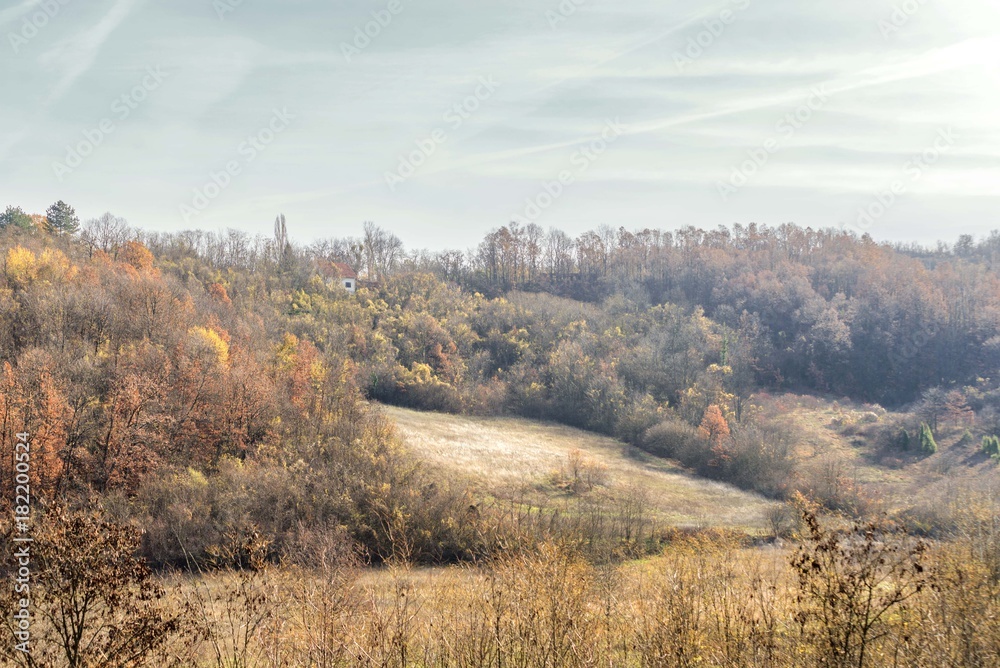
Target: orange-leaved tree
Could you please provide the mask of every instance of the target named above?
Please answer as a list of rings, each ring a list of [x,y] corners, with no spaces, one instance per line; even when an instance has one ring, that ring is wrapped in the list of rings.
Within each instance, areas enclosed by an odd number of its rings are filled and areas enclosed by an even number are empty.
[[[711,449],[714,457],[710,462],[710,466],[720,466],[731,458],[728,447],[731,436],[729,425],[718,405],[712,403],[705,411],[699,430],[699,434],[710,443]]]

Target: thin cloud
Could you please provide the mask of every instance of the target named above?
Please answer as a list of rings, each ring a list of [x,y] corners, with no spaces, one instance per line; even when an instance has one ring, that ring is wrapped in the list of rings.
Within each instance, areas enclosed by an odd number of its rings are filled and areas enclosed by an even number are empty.
[[[39,0],[25,0],[18,5],[7,9],[0,10],[0,26],[19,19],[41,1]]]
[[[690,16],[680,23],[662,32],[640,41],[597,62],[586,66],[580,74],[566,77],[554,82],[549,83],[538,89],[534,94],[542,93],[569,81],[581,78],[583,72],[590,73],[612,63],[681,31],[685,30],[698,21],[717,14],[727,3],[721,3],[707,10],[702,11]]]
[[[118,0],[108,13],[94,26],[81,32],[75,37],[62,43],[42,55],[41,59],[44,64],[65,68],[65,72],[51,92],[44,105],[48,106],[63,97],[79,78],[83,76],[93,65],[102,47],[114,32],[136,7],[140,4],[143,0]]]
[[[885,66],[873,67],[845,77],[840,77],[816,84],[817,88],[822,86],[830,96],[858,89],[923,77],[968,66],[970,60],[989,52],[986,48],[996,42],[977,38],[944,48],[931,51],[915,58]],[[663,119],[628,125],[624,136],[641,135],[675,127],[752,111],[786,105],[803,99],[803,90],[797,89],[778,94],[754,97],[736,103]],[[423,172],[429,174],[465,169],[495,162],[519,158],[580,145],[593,139],[593,134],[541,145],[514,149],[470,157],[436,169],[430,167]]]

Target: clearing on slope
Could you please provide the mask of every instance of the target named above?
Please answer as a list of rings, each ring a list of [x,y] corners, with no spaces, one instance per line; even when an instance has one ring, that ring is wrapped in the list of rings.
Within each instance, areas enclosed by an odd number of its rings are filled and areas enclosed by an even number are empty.
[[[533,500],[555,500],[572,495],[582,486],[589,493],[619,499],[639,493],[657,521],[685,527],[727,527],[759,532],[768,527],[768,511],[779,505],[758,495],[690,475],[670,461],[651,456],[614,439],[560,425],[517,418],[483,418],[423,412],[387,406],[383,410],[396,423],[403,438],[414,452],[429,463],[451,474],[469,479],[481,490],[501,498]]]

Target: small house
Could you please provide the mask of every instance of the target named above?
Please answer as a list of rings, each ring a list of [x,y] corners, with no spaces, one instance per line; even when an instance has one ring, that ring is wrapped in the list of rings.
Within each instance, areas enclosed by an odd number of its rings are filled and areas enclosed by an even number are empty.
[[[337,262],[333,262],[323,259],[317,260],[317,267],[320,273],[329,284],[337,283],[350,293],[355,294],[358,284],[358,277],[356,272],[348,264]]]

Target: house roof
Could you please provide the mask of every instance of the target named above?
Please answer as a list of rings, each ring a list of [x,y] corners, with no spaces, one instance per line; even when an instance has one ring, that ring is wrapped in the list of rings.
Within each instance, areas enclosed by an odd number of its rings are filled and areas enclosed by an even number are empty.
[[[357,279],[357,273],[348,265],[344,263],[333,263],[334,267],[338,270],[341,277],[349,279]]]
[[[317,268],[321,274],[328,278],[339,278],[356,280],[358,277],[356,272],[347,264],[338,262],[334,262],[324,259],[317,259]]]

